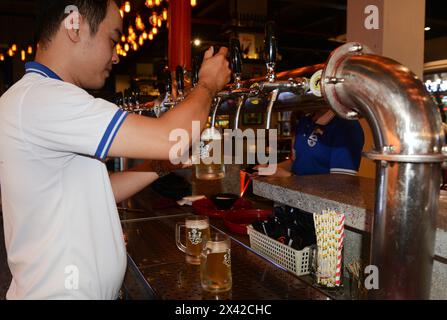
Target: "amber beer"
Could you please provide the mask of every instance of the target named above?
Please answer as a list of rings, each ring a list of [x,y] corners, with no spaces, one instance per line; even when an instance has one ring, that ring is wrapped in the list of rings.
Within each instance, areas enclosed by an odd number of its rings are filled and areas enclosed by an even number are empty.
[[[218,180],[225,177],[225,169],[222,146],[222,136],[216,128],[208,128],[202,133],[198,155],[195,156],[199,160],[195,160],[196,178],[200,180]]]
[[[177,224],[176,233],[176,239],[177,247],[182,251],[186,253],[186,261],[191,264],[200,265],[200,258],[203,246],[210,238],[209,219],[205,216],[192,216],[185,219],[185,223],[181,223]],[[181,242],[180,238],[181,232],[181,228],[185,228],[186,242],[186,246]]]
[[[224,292],[230,290],[232,286],[231,257],[230,239],[226,236],[222,234],[216,234],[208,241],[207,241],[204,247],[201,258],[201,283],[204,290],[211,292]]]

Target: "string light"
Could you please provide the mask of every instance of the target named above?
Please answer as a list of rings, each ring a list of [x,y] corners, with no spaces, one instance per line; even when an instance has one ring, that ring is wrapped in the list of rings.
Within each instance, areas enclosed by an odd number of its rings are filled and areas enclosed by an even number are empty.
[[[26,60],[26,54],[25,50],[21,50],[21,60],[24,61]]]
[[[128,26],[125,34],[121,38],[122,45],[116,48],[117,54],[124,57],[132,51],[136,51],[143,47],[146,40],[153,40],[163,26],[163,22],[168,20],[168,9],[169,1],[163,2],[163,0],[143,0],[144,6],[150,9],[149,14],[141,12],[136,12],[135,17]],[[136,10],[137,9],[132,7],[132,1],[123,1],[121,8],[122,15]]]
[[[197,1],[195,0],[191,0],[191,6],[194,7],[197,5]]]
[[[12,50],[12,51],[16,52],[17,50],[17,45],[15,44],[13,44],[11,48]]]
[[[32,46],[28,46],[27,52],[29,55],[33,54],[33,47]]]
[[[5,56],[2,54],[0,54],[0,61],[4,61],[5,60]]]
[[[125,1],[124,10],[126,13],[130,13],[131,9],[131,5],[129,1],[127,1],[126,3]]]
[[[14,53],[15,52],[11,49],[8,50],[8,55],[11,57],[13,57]]]

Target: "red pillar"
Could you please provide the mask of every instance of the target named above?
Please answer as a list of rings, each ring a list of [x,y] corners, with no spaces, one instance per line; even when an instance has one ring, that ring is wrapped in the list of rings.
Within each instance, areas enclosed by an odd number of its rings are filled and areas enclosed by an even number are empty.
[[[169,47],[168,57],[169,69],[174,72],[178,64],[187,70],[191,70],[191,5],[190,0],[170,0],[169,9]]]

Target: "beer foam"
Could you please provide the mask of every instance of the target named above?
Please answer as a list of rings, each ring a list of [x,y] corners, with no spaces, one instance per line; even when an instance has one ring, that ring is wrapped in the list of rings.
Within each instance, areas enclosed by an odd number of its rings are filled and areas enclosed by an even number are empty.
[[[214,242],[208,241],[210,242],[207,242],[206,246],[211,252],[212,253],[226,253],[227,249],[229,249],[227,242]]]
[[[207,221],[201,220],[187,220],[185,223],[186,228],[193,229],[206,229],[209,227],[209,223]]]

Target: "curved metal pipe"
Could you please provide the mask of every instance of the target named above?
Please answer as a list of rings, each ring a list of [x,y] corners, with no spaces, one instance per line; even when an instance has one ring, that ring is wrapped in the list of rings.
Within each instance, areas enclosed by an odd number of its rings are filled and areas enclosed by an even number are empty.
[[[441,173],[442,151],[444,136],[440,114],[422,83],[411,71],[394,60],[371,54],[369,49],[355,43],[348,43],[333,52],[324,70],[322,85],[324,96],[335,111],[344,118],[353,119],[361,113],[368,121],[374,136],[375,152],[370,155],[377,163],[376,195],[373,230],[371,245],[371,264],[379,268],[379,290],[370,290],[370,297],[381,299],[428,299],[430,294],[435,238],[435,223],[438,210]]]

